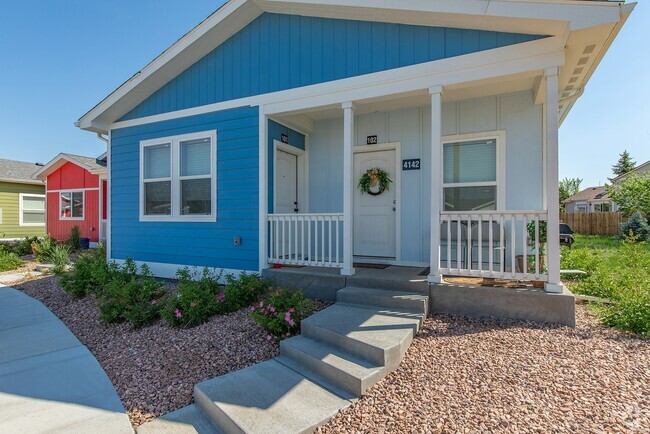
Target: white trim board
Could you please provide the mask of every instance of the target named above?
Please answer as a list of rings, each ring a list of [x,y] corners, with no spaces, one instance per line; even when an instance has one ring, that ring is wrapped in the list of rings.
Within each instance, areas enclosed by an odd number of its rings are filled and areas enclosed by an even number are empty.
[[[173,279],[176,277],[176,272],[181,269],[186,267],[192,270],[196,269],[200,272],[206,267],[202,266],[195,266],[180,264],[173,264],[144,261],[135,261],[136,265],[140,268],[143,264],[147,265],[154,276],[162,278]],[[224,278],[226,274],[230,274],[236,276],[236,277],[245,272],[250,273],[255,273],[258,271],[252,270],[228,269],[216,267],[207,267],[210,271],[218,273],[223,271],[223,275],[220,283],[226,283]],[[113,259],[111,258],[108,260],[113,261],[119,265],[123,265],[126,261],[121,259]]]
[[[81,188],[65,189],[47,190],[47,193],[56,193],[74,191],[76,192],[81,191],[95,191],[99,190],[99,187],[96,187],[92,188]]]
[[[433,82],[447,86],[453,86],[505,76],[521,74],[541,74],[544,69],[550,66],[559,66],[564,64],[565,58],[562,39],[557,36],[495,49],[355,77],[292,89],[217,103],[125,121],[116,122],[106,127],[110,130],[158,122],[246,106],[264,106],[265,115],[279,114],[309,109],[339,107],[345,101],[360,101],[412,92],[426,92]]]
[[[403,0],[388,8],[383,0],[231,0],[170,47],[79,119],[76,125],[81,128],[97,132],[106,132],[111,121],[119,118],[152,94],[163,85],[240,30],[265,11],[290,14],[366,20],[370,17],[377,21],[396,22],[407,24],[469,28],[484,30],[553,35],[560,36],[564,39],[569,31],[606,24],[620,23],[626,9],[617,2],[590,2],[567,0],[493,0],[488,2],[479,0],[456,0],[452,2],[419,0]]]

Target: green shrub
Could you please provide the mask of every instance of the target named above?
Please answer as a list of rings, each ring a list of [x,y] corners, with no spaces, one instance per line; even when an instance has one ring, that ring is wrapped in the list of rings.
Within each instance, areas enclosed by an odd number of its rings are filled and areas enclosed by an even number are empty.
[[[106,258],[105,248],[101,247],[91,253],[79,255],[73,267],[72,272],[63,275],[59,281],[59,285],[67,292],[72,295],[80,298],[85,296],[89,293],[95,292],[106,286],[114,277],[118,271],[116,264],[112,263],[109,264]]]
[[[3,250],[7,251],[7,252],[16,254],[18,256],[24,256],[32,254],[32,243],[38,242],[38,237],[27,237],[18,241],[7,243],[2,243]]]
[[[8,271],[18,269],[23,265],[23,261],[19,258],[17,254],[9,251],[3,248],[4,249],[0,249],[0,272]]]
[[[56,246],[56,241],[48,236],[47,235],[44,239],[34,241],[31,245],[32,250],[35,254],[37,261],[51,263],[51,256],[53,251]]]
[[[576,285],[571,287],[572,291],[585,295],[603,298],[610,298],[614,283],[612,279],[612,274],[604,260],[597,250],[589,249],[573,249],[563,248],[561,254],[561,268],[567,270],[579,270],[587,273],[584,275],[563,275],[562,279],[566,281],[576,281]]]
[[[630,219],[626,222],[621,224],[620,227],[624,237],[629,235],[634,236],[640,241],[645,241],[650,239],[650,227],[645,217],[643,217],[641,213],[637,211],[638,212],[633,213]]]
[[[279,341],[297,333],[300,329],[300,325],[301,321],[312,313],[314,309],[313,302],[305,298],[303,293],[299,291],[291,291],[283,289],[278,289],[270,292],[266,298],[258,304],[251,307],[251,317],[269,332],[269,339],[273,339]]]
[[[74,252],[80,250],[81,246],[81,239],[79,226],[75,225],[71,228],[71,229],[70,233],[66,242]]]
[[[65,271],[65,267],[70,264],[70,247],[66,245],[62,244],[60,245],[55,245],[51,252],[49,252],[49,260],[54,266],[51,271],[56,274],[61,274]]]
[[[610,298],[613,304],[603,306],[600,311],[604,323],[613,326],[642,335],[650,335],[650,273],[650,258],[645,249],[645,243],[638,241],[639,236],[628,236],[625,241],[625,245],[621,251],[620,259],[622,267],[620,272],[616,274],[615,280]]]
[[[175,295],[168,299],[162,312],[162,316],[170,325],[180,327],[192,327],[204,323],[212,316],[224,310],[224,295],[218,283],[222,275],[210,271],[206,266],[200,275],[196,268],[193,273],[186,267],[177,271],[178,282]]]
[[[137,264],[131,259],[127,259],[122,267],[120,267],[99,295],[100,320],[109,323],[120,322],[126,320],[136,327],[140,327],[149,324],[159,318],[164,302],[163,298],[165,294],[162,283],[156,280],[146,264],[142,265],[138,274]]]
[[[243,271],[238,277],[231,275],[225,275],[226,283],[224,291],[224,297],[223,310],[226,312],[233,312],[249,306],[257,301],[268,291],[270,286],[269,281],[263,279],[258,275],[254,273],[249,274]]]

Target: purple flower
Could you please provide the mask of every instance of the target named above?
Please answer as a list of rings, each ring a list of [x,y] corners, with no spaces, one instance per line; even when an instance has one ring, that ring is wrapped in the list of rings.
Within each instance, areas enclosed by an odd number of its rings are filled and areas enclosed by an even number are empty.
[[[269,309],[271,313],[275,313],[275,311],[276,311],[274,307],[271,306],[270,309]]]
[[[264,303],[262,302],[260,302],[259,307],[262,308],[264,307]]]
[[[251,312],[255,311],[255,306],[252,305],[250,308],[250,310]]]
[[[288,331],[285,336],[286,337],[288,338],[290,335],[290,334]]]
[[[295,309],[294,308],[290,308],[289,311],[291,313],[295,312]]]
[[[270,335],[267,336],[267,341],[270,341],[272,338],[272,336]]]
[[[151,301],[151,304],[154,305],[156,304],[156,300],[155,299]]]
[[[174,314],[176,318],[181,318],[182,316],[182,314],[180,310],[179,309],[175,309]]]
[[[295,324],[295,321],[293,320],[289,320],[288,323],[292,328]]]
[[[196,307],[196,303],[194,302],[192,302],[191,305],[191,307]]]
[[[225,296],[223,294],[219,294],[216,296],[216,300],[220,303],[223,303],[225,299]]]

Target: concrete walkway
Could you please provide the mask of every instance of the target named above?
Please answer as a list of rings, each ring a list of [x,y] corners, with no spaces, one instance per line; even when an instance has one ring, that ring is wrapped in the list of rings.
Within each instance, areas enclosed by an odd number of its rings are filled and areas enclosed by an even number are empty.
[[[132,427],[112,384],[99,364],[90,352],[51,311],[38,301],[13,288],[0,285],[0,433],[88,433],[133,433]]]

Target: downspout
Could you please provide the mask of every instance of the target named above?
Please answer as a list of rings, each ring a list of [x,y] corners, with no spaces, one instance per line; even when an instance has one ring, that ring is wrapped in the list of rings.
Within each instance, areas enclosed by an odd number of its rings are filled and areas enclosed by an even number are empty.
[[[106,143],[107,146],[108,144],[108,139],[101,134],[103,133],[96,133],[97,138],[102,141]]]

